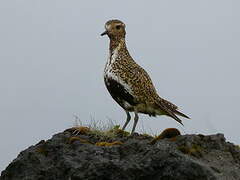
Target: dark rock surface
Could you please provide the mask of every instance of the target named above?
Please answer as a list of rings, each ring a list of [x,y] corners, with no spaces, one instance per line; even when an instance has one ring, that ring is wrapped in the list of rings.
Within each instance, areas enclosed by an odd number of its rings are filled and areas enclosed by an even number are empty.
[[[103,138],[90,133],[76,135],[82,139],[69,141],[72,135],[72,130],[67,130],[53,136],[50,140],[42,141],[35,145],[21,152],[18,156],[1,174],[0,180],[96,180],[126,180],[130,179],[133,180],[188,180],[240,180],[240,148],[226,141],[222,134],[211,135],[207,136],[201,135],[184,135],[169,139],[163,139],[159,140],[153,145],[149,144],[153,137],[135,134],[133,137],[120,136],[109,138]],[[102,146],[104,143],[96,145],[95,143],[103,140],[109,142],[120,141],[124,144],[118,143],[114,145]]]

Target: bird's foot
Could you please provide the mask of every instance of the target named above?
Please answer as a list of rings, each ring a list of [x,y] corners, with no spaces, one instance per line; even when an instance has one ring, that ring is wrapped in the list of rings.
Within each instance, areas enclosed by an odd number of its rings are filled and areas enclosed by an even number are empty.
[[[140,134],[136,132],[131,132],[130,137],[136,137],[140,136]]]

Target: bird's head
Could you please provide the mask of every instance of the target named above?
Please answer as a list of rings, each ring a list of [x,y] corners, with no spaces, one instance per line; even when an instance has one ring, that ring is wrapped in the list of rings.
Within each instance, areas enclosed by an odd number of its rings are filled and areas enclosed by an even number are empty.
[[[101,36],[106,35],[111,39],[118,39],[125,38],[126,31],[125,30],[125,24],[119,20],[110,20],[105,23],[105,30],[101,35]]]

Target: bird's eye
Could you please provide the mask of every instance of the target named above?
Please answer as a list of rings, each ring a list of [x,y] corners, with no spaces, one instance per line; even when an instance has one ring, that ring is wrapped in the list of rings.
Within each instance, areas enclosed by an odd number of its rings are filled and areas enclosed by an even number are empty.
[[[116,28],[117,29],[119,30],[121,27],[121,25],[117,25]]]

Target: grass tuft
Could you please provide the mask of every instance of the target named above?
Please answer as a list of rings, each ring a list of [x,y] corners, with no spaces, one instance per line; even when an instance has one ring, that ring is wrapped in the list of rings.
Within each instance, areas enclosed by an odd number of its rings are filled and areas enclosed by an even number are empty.
[[[89,134],[94,136],[98,138],[105,139],[110,139],[121,136],[121,137],[125,137],[130,135],[130,133],[122,130],[120,129],[120,125],[115,125],[116,123],[112,121],[109,117],[107,123],[104,121],[95,120],[92,116],[90,122],[86,123],[83,123],[78,116],[75,116],[75,122],[74,127],[70,128],[73,130],[73,134],[75,135],[82,134]]]

